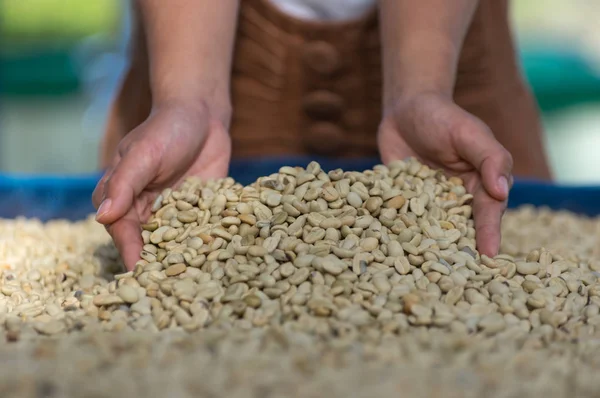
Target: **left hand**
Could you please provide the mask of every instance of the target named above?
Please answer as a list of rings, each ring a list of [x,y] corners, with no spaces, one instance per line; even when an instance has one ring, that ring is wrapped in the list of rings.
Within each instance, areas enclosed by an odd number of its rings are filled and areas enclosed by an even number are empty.
[[[512,170],[513,164],[511,155],[495,138],[490,129],[479,119],[460,108],[449,97],[435,93],[421,93],[400,98],[392,102],[385,111],[378,133],[378,143],[382,159],[384,163],[409,157],[414,157],[431,166],[442,170],[448,174],[462,178],[468,191],[474,196],[473,207],[478,252],[494,257],[499,251],[501,219],[506,208],[510,186],[512,186]]]

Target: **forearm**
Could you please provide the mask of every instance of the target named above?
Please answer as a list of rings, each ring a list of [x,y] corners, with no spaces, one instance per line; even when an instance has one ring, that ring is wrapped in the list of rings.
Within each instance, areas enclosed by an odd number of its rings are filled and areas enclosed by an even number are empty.
[[[478,0],[380,0],[380,15],[383,53],[384,91],[384,104],[388,104],[400,95],[418,92],[435,92],[451,96],[453,91],[458,61],[465,36],[478,4]]]
[[[238,7],[238,0],[155,0],[137,0],[143,23],[145,27],[150,69],[150,84],[154,104],[181,102],[193,103],[198,102],[221,109],[230,107],[230,84],[231,66]]]

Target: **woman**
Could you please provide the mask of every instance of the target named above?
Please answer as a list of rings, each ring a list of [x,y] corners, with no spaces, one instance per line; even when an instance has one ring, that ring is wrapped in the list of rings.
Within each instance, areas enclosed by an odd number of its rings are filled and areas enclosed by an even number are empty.
[[[141,245],[139,223],[148,217],[151,202],[163,188],[175,185],[190,174],[213,178],[226,176],[231,156],[257,156],[289,154],[315,154],[344,157],[381,155],[383,162],[411,156],[463,178],[469,191],[474,194],[474,212],[479,252],[495,256],[500,244],[500,223],[512,181],[513,160],[515,175],[550,179],[536,105],[520,73],[509,28],[507,0],[381,0],[374,4],[366,3],[366,13],[343,20],[309,20],[290,14],[295,4],[311,11],[310,4],[326,4],[299,0],[223,0],[217,3],[209,0],[137,0],[138,25],[134,37],[132,63],[110,113],[102,154],[107,171],[94,193],[98,221],[107,226],[129,269],[137,262]]]

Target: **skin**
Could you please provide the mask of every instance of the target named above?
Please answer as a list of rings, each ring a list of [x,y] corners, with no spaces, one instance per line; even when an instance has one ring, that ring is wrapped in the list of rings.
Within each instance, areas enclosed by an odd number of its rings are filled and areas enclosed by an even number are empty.
[[[197,175],[206,178],[218,178],[227,176],[232,144],[227,132],[230,122],[231,108],[229,94],[229,79],[238,5],[237,1],[223,0],[220,7],[214,7],[214,0],[172,0],[167,4],[162,0],[139,0],[137,4],[141,13],[146,36],[150,69],[149,75],[152,99],[151,115],[122,139],[108,169],[93,193],[93,202],[97,209],[97,221],[105,225],[115,242],[128,269],[132,269],[137,261],[142,244],[139,225],[148,218],[153,200],[164,188],[176,186],[189,175]]]
[[[170,0],[167,6],[163,0],[137,0],[148,53],[137,54],[139,58],[148,57],[150,67],[149,76],[137,69],[140,79],[149,78],[152,100],[148,119],[138,126],[123,126],[113,119],[108,124],[124,134],[115,156],[104,159],[109,168],[94,192],[93,201],[98,210],[97,221],[107,226],[129,270],[133,268],[141,250],[140,225],[149,215],[152,202],[162,189],[175,186],[188,175],[217,178],[226,176],[231,154],[231,144],[228,133],[231,111],[229,86],[238,1],[222,0],[216,8],[213,0]],[[426,163],[463,178],[467,188],[473,195],[478,248],[483,254],[496,255],[500,242],[500,223],[512,181],[512,159],[485,124],[456,105],[452,99],[457,64],[463,40],[478,3],[474,0],[380,0],[384,77],[384,114],[377,134],[383,163],[413,155]],[[107,149],[115,145],[108,140],[104,142]],[[137,73],[135,64],[130,73]]]
[[[500,222],[505,209],[512,180],[512,158],[509,152],[497,141],[489,128],[480,120],[457,106],[452,99],[458,61],[463,41],[478,4],[477,0],[430,0],[417,2],[410,0],[380,0],[384,77],[384,114],[378,134],[378,141],[383,163],[412,156],[430,165],[462,178],[468,191],[474,195],[473,206],[478,248],[481,253],[491,256],[496,255],[500,244]]]

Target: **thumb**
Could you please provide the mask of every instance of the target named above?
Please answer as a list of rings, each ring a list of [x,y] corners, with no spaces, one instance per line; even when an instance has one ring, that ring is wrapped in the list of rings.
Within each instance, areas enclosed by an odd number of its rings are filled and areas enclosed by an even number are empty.
[[[104,185],[104,199],[100,205],[97,212],[96,220],[103,224],[111,224],[123,217],[131,208],[135,200],[147,186],[156,176],[158,168],[158,162],[150,152],[145,150],[143,146],[133,148],[126,153],[117,164],[109,178],[106,181]]]
[[[490,196],[499,201],[503,201],[507,200],[512,182],[512,174],[513,160],[511,155],[495,138],[487,126],[478,119],[467,124],[465,128],[460,130],[457,135],[458,141],[455,146],[460,157],[467,161],[476,168],[480,175],[483,186]]]

